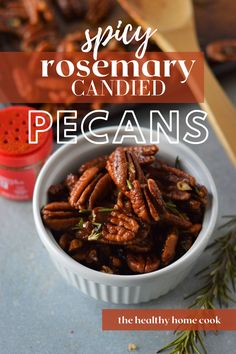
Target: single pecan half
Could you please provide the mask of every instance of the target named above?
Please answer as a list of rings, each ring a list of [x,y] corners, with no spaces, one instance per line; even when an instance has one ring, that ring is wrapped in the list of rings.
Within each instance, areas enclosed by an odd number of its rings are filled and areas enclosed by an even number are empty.
[[[236,59],[236,39],[227,39],[225,40],[219,40],[211,43],[207,45],[206,51],[209,58],[214,61],[220,62],[235,61]]]
[[[193,187],[196,185],[196,181],[195,178],[182,170],[171,166],[156,158],[155,162],[153,168],[154,166],[155,173],[161,172],[164,174],[162,174],[164,179],[167,180],[169,174],[173,179],[173,175],[176,181],[181,181],[183,180],[188,182],[191,187]],[[160,175],[156,175],[159,176],[160,178]]]
[[[98,167],[91,167],[85,171],[74,185],[71,191],[69,199],[70,204],[75,208],[80,210],[88,208],[92,210],[96,203],[104,198],[108,194],[110,190],[112,185],[112,181],[110,177],[106,172],[106,174],[100,173]]]
[[[92,167],[98,167],[100,170],[105,169],[106,165],[106,164],[108,157],[107,155],[103,155],[96,158],[87,162],[80,166],[79,171],[80,174],[83,174],[85,171],[86,170]]]
[[[155,159],[155,155],[159,149],[154,145],[148,145],[146,146],[140,146],[118,147],[108,158],[106,167],[111,177],[116,185],[120,189],[124,192],[128,190],[127,181],[131,182],[137,178],[140,182],[144,179],[144,175],[141,166],[152,163]]]
[[[117,210],[117,211],[112,211],[108,219],[108,221],[104,226],[102,232],[103,237],[108,240],[114,242],[121,242],[121,243],[133,240],[136,236],[138,233],[140,226],[138,222],[132,217],[122,212]]]
[[[157,256],[153,255],[142,255],[138,254],[128,253],[127,256],[127,262],[128,266],[133,272],[138,273],[147,273],[152,272],[158,269],[160,264],[160,261]]]
[[[171,263],[175,256],[176,252],[177,245],[179,237],[178,230],[176,229],[172,229],[167,235],[164,246],[162,252],[161,256],[161,260],[162,264],[166,266]]]
[[[56,231],[63,231],[72,228],[75,224],[79,222],[80,218],[77,211],[73,209],[69,203],[67,202],[53,202],[48,204],[44,207],[42,211],[42,215],[44,223],[48,226],[49,229]]]
[[[158,187],[154,180],[148,179],[145,185],[141,185],[139,181],[136,180],[132,182],[132,188],[129,193],[130,200],[134,211],[143,221],[150,223],[150,220],[159,221],[161,215],[166,212],[165,207],[164,200],[163,202],[162,196]]]
[[[146,238],[146,239],[138,241],[137,243],[132,243],[134,244],[127,245],[127,249],[133,253],[150,253],[154,246],[152,239],[149,237]]]

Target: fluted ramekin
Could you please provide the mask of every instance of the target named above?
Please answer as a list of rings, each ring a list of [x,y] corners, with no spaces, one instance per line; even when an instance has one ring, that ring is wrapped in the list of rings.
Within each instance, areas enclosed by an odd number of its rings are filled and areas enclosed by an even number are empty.
[[[202,253],[208,242],[212,234],[216,224],[218,211],[218,200],[217,193],[214,181],[208,169],[199,157],[189,148],[181,143],[173,145],[168,143],[162,135],[159,144],[160,149],[159,156],[168,161],[173,163],[178,155],[181,160],[181,164],[186,171],[195,176],[198,182],[206,186],[210,195],[210,200],[206,210],[202,229],[196,241],[188,252],[175,262],[165,268],[147,274],[122,276],[102,273],[88,268],[80,264],[74,260],[62,250],[55,240],[51,233],[43,224],[40,213],[42,206],[46,204],[47,200],[47,191],[49,186],[62,180],[69,173],[76,170],[80,164],[97,156],[111,152],[116,147],[112,143],[113,138],[117,130],[117,127],[109,127],[111,128],[100,129],[95,132],[99,134],[108,134],[109,140],[109,144],[101,145],[95,145],[90,142],[83,136],[78,137],[76,144],[67,144],[56,151],[48,160],[41,171],[38,177],[35,188],[33,202],[33,210],[35,223],[38,233],[52,260],[58,270],[65,279],[86,294],[96,299],[108,302],[120,304],[134,304],[149,301],[167,293],[174,288],[187,276]],[[142,132],[147,144],[150,142],[150,130],[142,128]],[[125,138],[125,145],[134,145],[134,138]],[[86,136],[91,138],[90,133]]]

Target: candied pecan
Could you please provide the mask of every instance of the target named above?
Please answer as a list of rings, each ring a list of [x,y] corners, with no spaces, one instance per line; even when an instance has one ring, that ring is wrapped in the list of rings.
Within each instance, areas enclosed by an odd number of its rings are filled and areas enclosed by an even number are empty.
[[[145,202],[145,197],[144,195],[141,187],[139,181],[136,180],[132,182],[132,188],[129,194],[132,206],[135,213],[144,221],[148,223],[150,223],[150,219],[149,215]]]
[[[64,16],[69,19],[71,18],[78,17],[82,16],[85,12],[86,8],[86,4],[85,0],[56,0],[56,2],[59,8]]]
[[[153,248],[153,241],[148,237],[147,239],[141,240],[136,243],[130,244],[132,245],[127,245],[127,249],[132,252],[135,253],[146,253],[150,252]]]
[[[71,241],[68,248],[68,252],[71,254],[75,253],[82,248],[83,244],[81,240],[77,239],[75,239],[71,240]]]
[[[117,148],[109,157],[108,161],[106,166],[109,173],[114,182],[121,191],[126,191],[127,189],[128,166],[128,162],[126,156],[126,154],[123,148]]]
[[[67,233],[63,234],[59,239],[59,242],[58,242],[60,246],[64,251],[68,251],[70,244],[73,238],[73,236]]]
[[[86,186],[84,190],[79,197],[77,202],[75,206],[75,208],[77,204],[77,208],[82,209],[82,210],[87,208],[87,200],[91,197],[89,197],[93,192],[94,189],[95,191],[95,187],[98,182],[102,176],[102,174],[97,174],[99,175],[95,176],[93,180]]]
[[[57,231],[61,231],[66,230],[72,227],[77,223],[79,222],[80,218],[77,212],[73,209],[69,203],[65,202],[53,202],[48,204],[43,208],[42,212],[42,216],[45,223],[51,230]]]
[[[87,254],[86,255],[86,263],[97,263],[99,262],[98,253],[97,255],[97,250],[93,248],[94,249],[89,250]]]
[[[206,206],[208,202],[208,193],[206,187],[201,185],[197,185],[195,189],[196,195],[197,193],[198,198],[203,205]]]
[[[89,161],[80,166],[79,171],[80,174],[83,174],[85,171],[86,170],[92,167],[97,167],[102,170],[103,169],[105,169],[106,164],[108,157],[106,154],[95,159]]]
[[[118,192],[117,199],[116,203],[114,207],[115,209],[119,209],[124,211],[128,213],[131,213],[132,211],[132,205],[130,201],[122,192]]]
[[[180,178],[181,179],[185,179],[191,185],[189,186],[194,186],[196,185],[196,181],[194,177],[185,172],[184,171],[166,164],[159,159],[156,159],[155,161],[154,168],[157,170],[159,170],[170,174]]]
[[[33,24],[37,24],[39,21],[39,15],[37,7],[37,1],[35,0],[22,0],[24,7],[28,14],[30,23]]]
[[[137,158],[136,152],[140,151],[147,154],[156,152],[157,148],[154,149],[152,145],[146,150],[142,147],[138,150],[133,147],[123,148],[117,148],[110,156],[107,164],[107,168],[114,182],[121,191],[130,199],[134,212],[144,221],[150,223],[151,219],[155,221],[159,221],[159,210],[163,213],[164,206],[160,192],[154,180],[146,180],[144,173]]]
[[[138,273],[147,273],[152,272],[158,269],[160,264],[160,260],[154,255],[143,255],[128,253],[127,256],[127,262],[128,266],[133,272]]]
[[[110,241],[117,242],[125,242],[134,239],[138,232],[140,227],[137,221],[133,218],[117,210],[118,211],[115,211],[111,212],[108,222],[104,226],[103,231],[102,229],[102,234],[104,238]]]
[[[97,250],[93,247],[86,245],[85,245],[76,252],[71,255],[73,259],[79,262],[84,262],[89,265],[97,265],[99,264],[99,260],[97,252]]]
[[[101,200],[104,196],[105,195],[110,192],[112,184],[112,182],[111,178],[107,172],[106,174],[99,179],[94,188],[89,198],[89,209],[93,209],[97,201]]]
[[[159,149],[158,148],[156,145],[146,145],[144,146],[132,146],[124,147],[124,150],[133,153],[135,153],[136,156],[140,165],[148,165],[152,164],[155,160],[155,156]]]
[[[124,147],[119,147],[109,156],[106,167],[110,175],[114,182],[120,190],[124,192],[128,190],[129,186],[126,184],[136,179],[143,184],[145,177],[141,167],[141,165],[150,163],[154,162],[150,160],[151,157],[156,158],[150,154],[156,153],[157,149],[156,145],[151,145],[143,148],[143,146],[137,147],[132,146],[123,148]]]
[[[178,231],[175,228],[168,233],[161,256],[161,261],[165,266],[171,263],[172,260],[174,259],[176,252],[177,245],[179,237]]]
[[[178,190],[175,186],[171,186],[166,190],[168,191],[163,192],[163,195],[168,198],[174,201],[186,201],[190,199],[192,194],[186,191],[182,191]]]
[[[86,17],[86,19],[92,23],[96,24],[100,22],[106,18],[107,17],[114,6],[115,3],[114,0],[88,0],[88,11]]]
[[[115,268],[120,268],[122,266],[122,262],[121,261],[118,257],[112,256],[110,256],[110,262],[112,267]]]
[[[191,228],[192,224],[187,218],[180,216],[168,212],[164,214],[163,213],[163,218],[162,218],[165,223],[171,225],[178,227],[182,229],[186,229],[186,230]]]
[[[94,176],[96,176],[99,170],[97,167],[91,167],[85,171],[76,183],[73,188],[70,195],[69,201],[72,206],[78,209],[79,208],[78,201],[85,189],[93,180],[94,178]]]
[[[197,236],[200,232],[202,228],[202,224],[194,224],[188,229],[188,233],[193,234],[191,235]]]
[[[59,183],[54,185],[53,185],[49,187],[48,191],[48,195],[49,201],[59,201],[66,198],[67,195],[67,191],[64,183]]]
[[[199,213],[201,212],[201,205],[200,201],[199,201],[192,199],[191,199],[187,205],[187,208],[191,211]]]
[[[134,212],[144,221],[149,223],[151,219],[155,221],[159,220],[161,215],[166,212],[165,209],[164,202],[161,195],[160,191],[157,185],[153,179],[147,179],[147,184],[143,186],[136,180],[132,182],[132,188],[129,195]]]
[[[114,274],[114,272],[110,267],[103,265],[100,271],[104,273],[110,274]]]
[[[23,32],[22,33],[23,36],[22,41],[22,49],[26,51],[31,51],[35,49],[35,45],[36,47],[41,41],[45,40],[51,44],[53,48],[54,47],[53,45],[56,41],[57,36],[56,32],[54,28],[50,26],[43,26],[40,24],[32,25],[34,24],[30,24],[25,27]]]
[[[93,209],[96,203],[103,199],[108,194],[111,189],[112,181],[108,173],[104,174],[100,173],[96,174],[98,171],[98,169],[96,166],[85,171],[76,183],[71,191],[69,200],[72,206],[78,209],[82,210],[87,208],[89,209]]]
[[[213,42],[207,45],[206,51],[209,58],[212,60],[219,62],[235,61],[236,59],[236,40],[234,39],[228,39],[224,40],[221,40]]]
[[[65,182],[65,184],[69,191],[73,191],[72,190],[77,182],[79,178],[77,175],[70,173],[71,174],[67,175]]]

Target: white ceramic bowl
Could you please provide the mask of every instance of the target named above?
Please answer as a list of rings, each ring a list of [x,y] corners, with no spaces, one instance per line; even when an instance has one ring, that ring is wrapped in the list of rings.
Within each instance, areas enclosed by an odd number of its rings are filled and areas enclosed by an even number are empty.
[[[49,186],[62,180],[68,173],[77,169],[79,165],[88,160],[97,156],[108,153],[114,149],[114,145],[111,144],[111,139],[115,134],[117,127],[111,127],[109,128],[96,130],[102,133],[107,133],[110,139],[110,143],[106,145],[94,145],[87,141],[83,136],[79,136],[76,144],[67,144],[56,151],[49,159],[44,166],[40,173],[36,183],[33,201],[33,210],[36,227],[39,235],[53,262],[63,277],[70,283],[77,287],[84,293],[92,297],[103,301],[121,304],[132,304],[149,301],[167,293],[181,282],[191,270],[195,263],[202,253],[208,242],[213,232],[216,223],[218,211],[218,201],[216,188],[212,177],[209,171],[200,158],[190,149],[183,144],[173,145],[169,144],[163,136],[159,145],[160,149],[159,156],[168,161],[174,163],[176,156],[180,157],[184,170],[195,176],[198,182],[206,186],[210,194],[210,201],[205,213],[203,227],[197,239],[189,251],[183,256],[175,262],[165,268],[146,274],[125,276],[105,274],[88,268],[75,261],[61,249],[50,232],[45,227],[42,221],[40,213],[42,206],[46,204],[47,200],[47,191]],[[148,144],[150,132],[148,129],[142,129],[143,134]],[[125,140],[126,145],[133,145],[134,141],[130,139]]]

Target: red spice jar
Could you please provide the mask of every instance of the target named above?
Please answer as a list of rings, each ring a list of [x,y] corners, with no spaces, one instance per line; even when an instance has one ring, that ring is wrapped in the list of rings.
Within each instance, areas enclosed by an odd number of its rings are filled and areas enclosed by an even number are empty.
[[[42,166],[52,150],[53,142],[51,128],[50,130],[39,134],[37,144],[28,144],[28,113],[31,108],[24,106],[15,106],[0,110],[0,195],[15,200],[28,200],[32,199],[35,182],[38,174]],[[36,128],[34,123],[31,124],[32,133]]]

